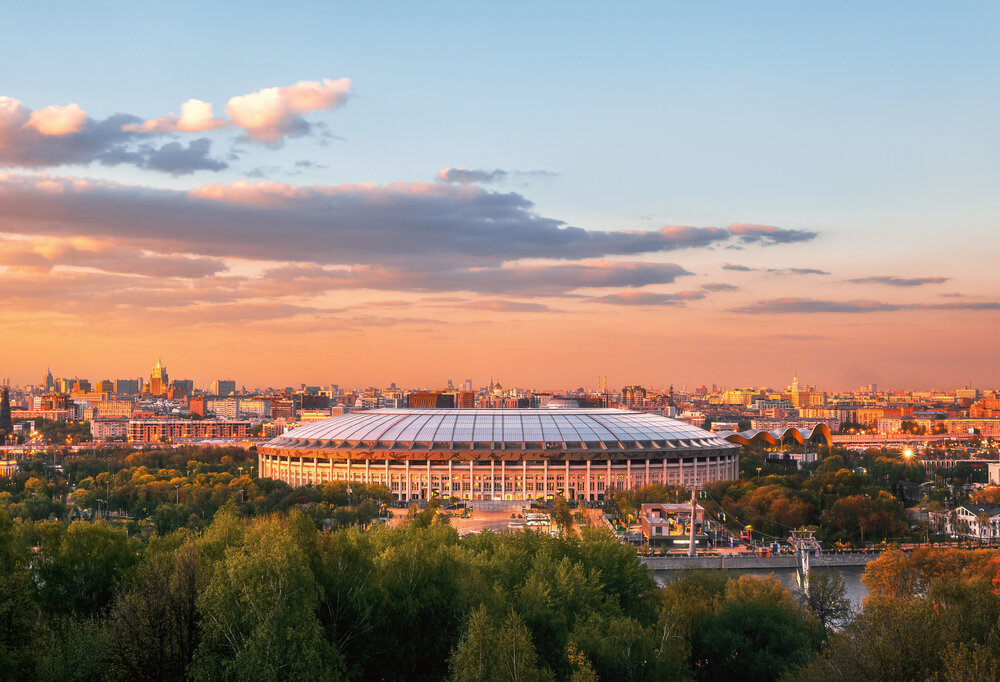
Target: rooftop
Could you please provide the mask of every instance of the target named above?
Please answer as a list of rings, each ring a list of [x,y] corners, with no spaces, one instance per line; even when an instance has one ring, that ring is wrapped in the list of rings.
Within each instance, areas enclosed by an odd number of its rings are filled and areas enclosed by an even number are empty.
[[[295,428],[267,443],[266,447],[343,448],[400,450],[429,449],[576,450],[619,450],[727,448],[735,447],[717,435],[676,420],[656,415],[616,409],[426,409],[408,408],[361,411],[333,417]]]

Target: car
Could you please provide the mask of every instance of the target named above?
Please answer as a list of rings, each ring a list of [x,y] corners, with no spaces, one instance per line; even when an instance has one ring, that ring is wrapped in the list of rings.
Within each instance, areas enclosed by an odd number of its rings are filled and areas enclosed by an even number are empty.
[[[510,516],[511,519],[515,519],[517,518],[516,514],[512,513]]]

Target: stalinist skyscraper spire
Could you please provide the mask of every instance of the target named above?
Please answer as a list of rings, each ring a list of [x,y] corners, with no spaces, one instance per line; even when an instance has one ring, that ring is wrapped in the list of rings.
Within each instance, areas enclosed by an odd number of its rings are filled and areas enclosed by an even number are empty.
[[[162,360],[158,355],[157,363],[153,368],[151,373],[149,386],[151,395],[161,395],[166,394],[169,382],[166,368],[162,364]]]

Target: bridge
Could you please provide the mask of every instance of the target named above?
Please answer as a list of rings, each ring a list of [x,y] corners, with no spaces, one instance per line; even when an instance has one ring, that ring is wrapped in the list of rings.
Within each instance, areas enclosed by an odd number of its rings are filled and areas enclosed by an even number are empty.
[[[734,553],[730,554],[704,555],[693,557],[685,555],[640,556],[640,561],[654,571],[721,569],[756,569],[760,570],[781,569],[794,569],[798,567],[798,557],[794,554],[781,554],[768,557],[762,557],[747,553]],[[881,556],[882,552],[878,551],[856,551],[823,553],[810,557],[811,567],[829,567],[864,566]]]

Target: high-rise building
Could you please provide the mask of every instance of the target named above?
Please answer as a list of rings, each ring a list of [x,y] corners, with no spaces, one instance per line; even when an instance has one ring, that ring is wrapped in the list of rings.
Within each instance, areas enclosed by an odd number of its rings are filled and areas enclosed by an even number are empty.
[[[9,389],[5,384],[2,389],[2,397],[0,397],[0,431],[8,434],[13,431],[13,426],[9,394]]]
[[[117,379],[115,382],[115,387],[114,392],[119,395],[137,395],[140,391],[139,379]]]
[[[226,396],[234,394],[236,390],[236,380],[226,380],[218,379],[211,383],[211,393],[221,396]]]
[[[169,383],[168,375],[166,369],[162,364],[161,359],[158,357],[156,365],[153,368],[150,377],[149,390],[152,395],[162,395],[166,394]]]
[[[50,369],[47,368],[46,376],[43,381],[44,385],[45,392],[51,392],[55,390],[56,384]]]
[[[95,387],[95,392],[102,393],[115,393],[115,388],[114,383],[108,379],[98,381]]]
[[[411,408],[455,408],[455,395],[450,393],[446,393],[439,391],[417,391],[408,394],[408,406]]]
[[[194,386],[193,380],[187,379],[174,379],[171,384],[171,388],[177,393],[189,397],[193,394]]]

